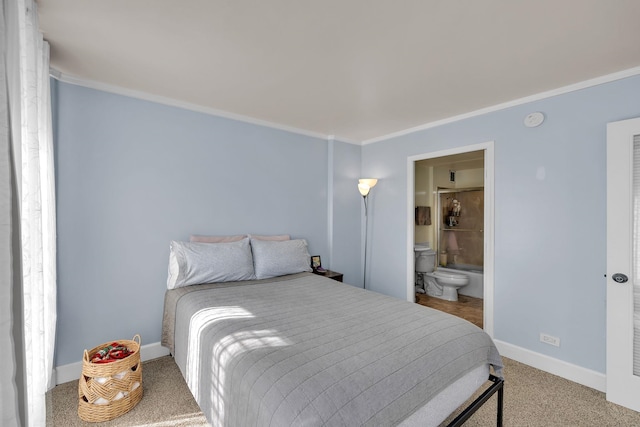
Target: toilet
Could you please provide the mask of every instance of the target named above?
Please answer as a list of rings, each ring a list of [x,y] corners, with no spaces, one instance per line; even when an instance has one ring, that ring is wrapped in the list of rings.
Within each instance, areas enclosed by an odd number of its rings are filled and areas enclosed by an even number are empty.
[[[463,274],[452,273],[448,271],[439,271],[435,268],[436,252],[431,249],[429,243],[422,243],[414,245],[415,254],[416,288],[420,292],[419,285],[422,284],[427,295],[438,298],[450,301],[458,301],[458,289],[469,284],[469,277]]]

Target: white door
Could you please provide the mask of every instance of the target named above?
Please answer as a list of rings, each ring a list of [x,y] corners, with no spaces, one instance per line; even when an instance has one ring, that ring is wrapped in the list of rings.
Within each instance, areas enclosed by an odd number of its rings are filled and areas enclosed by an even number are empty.
[[[606,390],[607,400],[640,412],[640,118],[607,124],[607,306],[607,335]]]

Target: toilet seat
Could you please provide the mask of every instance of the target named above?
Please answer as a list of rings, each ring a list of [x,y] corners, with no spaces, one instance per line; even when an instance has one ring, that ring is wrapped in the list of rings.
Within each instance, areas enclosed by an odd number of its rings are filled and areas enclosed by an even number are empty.
[[[468,276],[462,274],[443,272],[436,270],[436,272],[426,273],[426,275],[440,280],[440,283],[447,284],[460,285],[464,285],[468,284],[469,280]]]

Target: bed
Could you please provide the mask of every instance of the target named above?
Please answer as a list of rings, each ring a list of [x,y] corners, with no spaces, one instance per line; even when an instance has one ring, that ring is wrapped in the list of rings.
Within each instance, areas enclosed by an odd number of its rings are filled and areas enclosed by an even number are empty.
[[[449,425],[460,425],[496,392],[498,396],[497,425],[501,425],[503,384],[501,358],[491,338],[481,329],[455,316],[338,282],[313,273],[304,272],[256,280],[241,280],[185,286],[166,291],[163,321],[162,344],[170,350],[192,393],[209,422],[214,426],[426,426],[436,426],[443,422],[478,390],[486,390]]]

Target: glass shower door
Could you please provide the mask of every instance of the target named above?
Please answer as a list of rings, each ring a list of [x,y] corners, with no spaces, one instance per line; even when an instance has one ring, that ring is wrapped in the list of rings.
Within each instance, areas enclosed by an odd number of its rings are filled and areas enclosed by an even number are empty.
[[[439,266],[464,270],[483,271],[484,261],[484,188],[469,188],[467,189],[442,189],[438,191],[439,215],[438,240]]]

